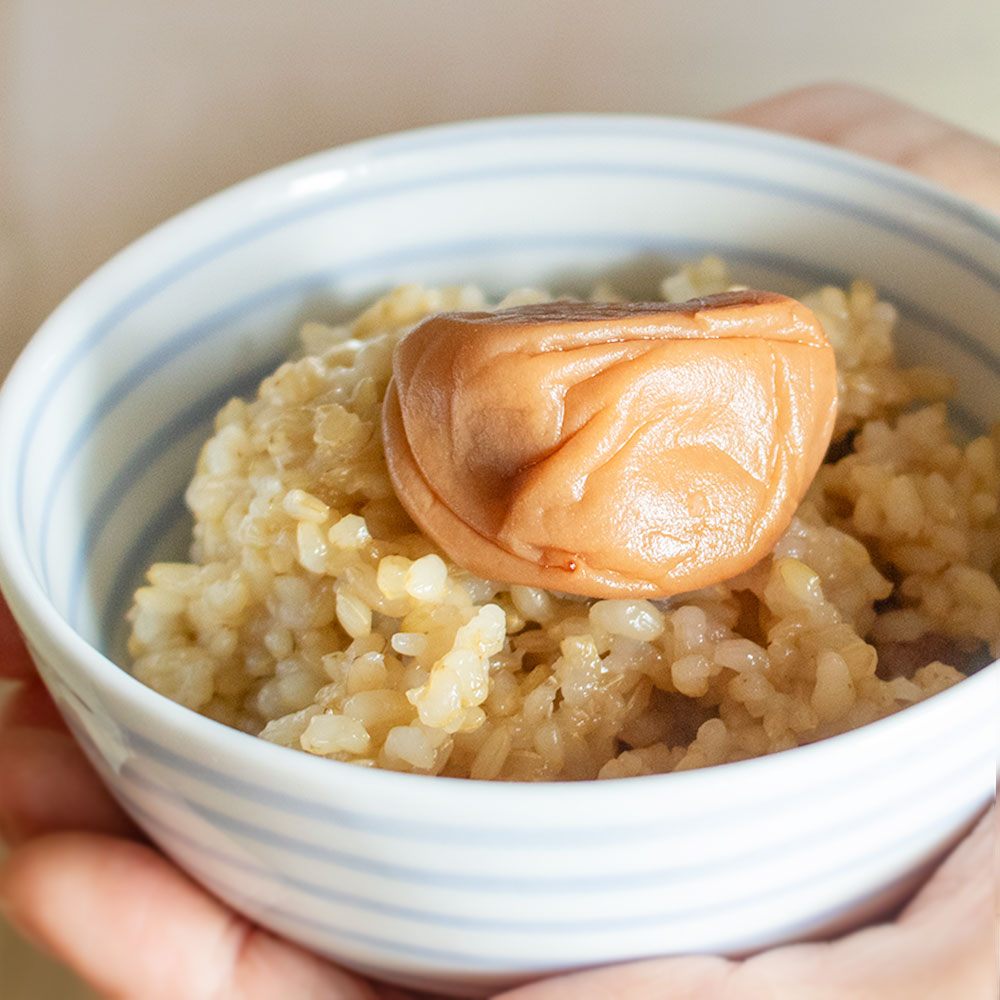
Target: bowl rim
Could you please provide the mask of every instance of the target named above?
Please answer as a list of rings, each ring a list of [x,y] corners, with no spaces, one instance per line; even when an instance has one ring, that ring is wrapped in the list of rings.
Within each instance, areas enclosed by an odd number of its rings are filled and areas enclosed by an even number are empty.
[[[714,782],[768,777],[775,767],[814,764],[853,740],[886,736],[901,727],[922,726],[957,700],[986,698],[986,685],[1000,683],[1000,659],[995,660],[955,686],[882,719],[816,742],[746,760],[687,771],[604,780],[529,783],[458,779],[441,782],[440,777],[360,767],[280,746],[214,721],[159,694],[87,642],[65,621],[34,575],[11,513],[12,475],[0,479],[0,588],[24,634],[44,636],[58,671],[78,672],[95,688],[162,724],[182,738],[217,747],[228,758],[244,758],[249,768],[298,771],[312,788],[357,782],[386,791],[450,797],[456,787],[463,798],[484,794],[491,797],[554,796],[567,803],[580,797],[619,798],[628,789],[679,788],[696,782],[708,791]],[[80,283],[51,313],[21,351],[0,389],[0,428],[31,393],[31,386],[51,341],[57,343],[64,328],[124,262],[156,253],[165,236],[192,234],[208,220],[210,233],[218,234],[221,227],[212,228],[212,215],[233,206],[289,197],[290,187],[306,178],[336,174],[331,183],[346,184],[356,180],[374,160],[409,155],[429,140],[452,137],[474,144],[525,132],[541,138],[556,125],[576,128],[582,137],[610,130],[638,131],[663,139],[686,135],[697,138],[740,137],[765,154],[802,159],[902,191],[1000,243],[1000,216],[932,182],[885,163],[812,140],[735,123],[677,116],[577,112],[494,117],[427,126],[360,140],[304,156],[242,180],[192,204],[125,246]],[[9,465],[14,447],[0,434],[0,470]]]

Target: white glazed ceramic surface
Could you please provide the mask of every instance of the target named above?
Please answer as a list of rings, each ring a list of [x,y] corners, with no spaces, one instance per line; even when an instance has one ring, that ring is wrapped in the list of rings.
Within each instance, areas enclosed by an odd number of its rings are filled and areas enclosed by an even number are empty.
[[[997,663],[927,703],[850,734],[760,760],[676,775],[556,786],[499,785],[375,772],[294,753],[217,725],[159,697],[123,672],[121,619],[131,591],[152,555],[184,552],[183,489],[213,413],[232,393],[245,394],[290,349],[300,320],[341,317],[396,283],[476,281],[498,292],[525,282],[574,289],[606,273],[641,276],[625,287],[640,293],[669,264],[717,251],[751,282],[795,292],[823,280],[873,279],[904,315],[906,354],[959,373],[959,419],[972,426],[1000,418],[1000,226],[996,219],[906,175],[823,147],[728,126],[676,120],[584,116],[499,120],[404,134],[308,158],[224,193],[153,232],[94,275],[55,313],[28,347],[0,397],[0,580],[45,678],[85,749],[119,800],[158,844],[205,885],[260,923],[356,968],[420,987],[477,993],[560,969],[659,954],[698,951],[737,953],[850,925],[898,901],[994,795]]]

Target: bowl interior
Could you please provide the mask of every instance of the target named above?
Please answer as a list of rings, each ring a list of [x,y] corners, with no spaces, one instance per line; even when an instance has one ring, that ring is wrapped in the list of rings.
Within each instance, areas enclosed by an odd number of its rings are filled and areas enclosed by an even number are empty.
[[[97,273],[55,313],[27,350],[4,394],[3,517],[14,528],[16,553],[59,614],[86,640],[120,663],[123,649],[123,614],[144,567],[154,558],[184,556],[187,529],[182,493],[214,413],[231,395],[244,395],[293,348],[296,328],[304,319],[340,319],[397,283],[478,283],[498,294],[524,283],[580,292],[596,277],[609,277],[632,296],[647,296],[667,269],[710,252],[727,258],[738,280],[795,294],[822,282],[846,283],[857,275],[871,279],[902,312],[904,358],[938,365],[960,377],[956,419],[971,430],[997,419],[1000,384],[998,225],[994,220],[902,174],[817,146],[728,126],[635,118],[570,117],[497,121],[407,134],[317,156],[263,176],[206,202],[149,235]]]

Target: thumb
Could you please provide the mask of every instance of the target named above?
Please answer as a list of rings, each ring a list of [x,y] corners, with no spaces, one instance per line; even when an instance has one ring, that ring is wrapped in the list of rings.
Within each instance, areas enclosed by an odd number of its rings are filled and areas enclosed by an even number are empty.
[[[380,991],[333,965],[250,924],[203,891],[150,847],[99,834],[49,834],[14,851],[0,872],[0,896],[11,922],[36,944],[58,956],[104,995],[122,1000],[252,1000],[287,996],[309,1000],[372,1000],[399,995],[392,991]]]
[[[728,121],[790,133],[831,144],[898,166],[925,177],[993,211],[1000,212],[1000,148],[980,136],[964,130],[878,92],[847,84],[823,84],[800,89],[751,104],[723,115]]]

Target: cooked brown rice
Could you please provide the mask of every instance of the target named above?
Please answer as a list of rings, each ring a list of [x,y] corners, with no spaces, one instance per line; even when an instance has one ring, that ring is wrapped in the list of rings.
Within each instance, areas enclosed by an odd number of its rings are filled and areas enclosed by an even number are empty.
[[[446,560],[415,528],[393,494],[381,449],[380,410],[395,344],[412,324],[434,311],[489,308],[478,290],[400,287],[343,328],[309,323],[302,332],[304,354],[265,379],[254,402],[233,400],[221,410],[186,496],[195,519],[191,562],[154,564],[130,611],[135,676],[181,704],[276,743],[342,761],[420,773],[503,780],[588,779],[680,770],[748,758],[807,743],[868,723],[944,689],[1000,650],[1000,519],[998,515],[1000,429],[964,444],[949,425],[945,405],[952,383],[934,369],[897,367],[893,349],[894,309],[863,281],[845,291],[828,286],[806,297],[837,352],[841,402],[831,454],[773,554],[735,580],[667,600],[592,600],[476,578]],[[663,282],[663,297],[675,302],[730,287],[724,265],[710,257]],[[542,300],[536,291],[518,291],[500,305]]]

